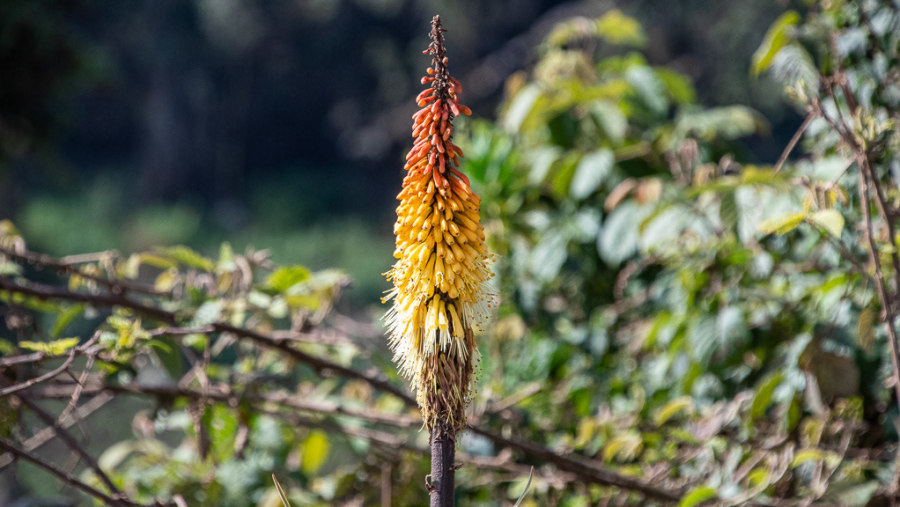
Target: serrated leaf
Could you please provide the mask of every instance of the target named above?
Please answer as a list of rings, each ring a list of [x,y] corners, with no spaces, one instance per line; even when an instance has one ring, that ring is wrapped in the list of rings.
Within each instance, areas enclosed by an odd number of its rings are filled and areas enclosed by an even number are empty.
[[[759,226],[761,232],[765,234],[770,234],[774,233],[780,235],[786,234],[801,224],[808,215],[804,212],[796,212],[763,221]]]
[[[800,15],[795,11],[787,11],[776,20],[769,29],[759,47],[753,54],[752,59],[751,70],[755,76],[768,69],[774,57],[790,40],[789,34],[789,30],[796,25],[800,20]]]
[[[844,217],[834,208],[816,211],[809,215],[809,219],[815,224],[823,228],[827,233],[836,238],[840,239],[845,222]]]

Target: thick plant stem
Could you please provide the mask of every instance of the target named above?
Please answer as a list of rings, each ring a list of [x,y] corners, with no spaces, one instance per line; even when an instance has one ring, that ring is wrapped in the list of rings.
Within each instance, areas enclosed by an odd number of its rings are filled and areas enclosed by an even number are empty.
[[[430,507],[452,507],[454,503],[455,477],[455,435],[439,424],[432,430],[431,439],[431,464]]]

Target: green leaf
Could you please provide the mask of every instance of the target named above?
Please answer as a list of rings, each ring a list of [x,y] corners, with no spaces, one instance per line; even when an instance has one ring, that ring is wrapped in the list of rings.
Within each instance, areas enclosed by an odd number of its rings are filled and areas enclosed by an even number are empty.
[[[866,352],[870,352],[874,343],[875,335],[875,326],[877,315],[875,310],[871,307],[866,307],[860,312],[857,329],[858,333],[858,342],[861,348]]]
[[[759,226],[761,232],[765,234],[770,234],[774,233],[780,235],[788,233],[802,223],[807,216],[806,212],[796,212],[763,221]]]
[[[77,337],[70,337],[47,342],[21,341],[19,342],[19,346],[24,349],[38,352],[42,352],[53,356],[65,354],[70,349],[78,345],[81,340]]]
[[[881,486],[880,481],[872,480],[861,484],[853,485],[849,485],[844,488],[835,487],[834,489],[838,490],[837,495],[837,504],[852,507],[862,507],[868,505],[873,495]]]
[[[654,67],[654,71],[662,81],[669,96],[673,101],[679,104],[692,104],[696,102],[696,93],[690,78],[673,70],[662,67]]]
[[[791,87],[796,92],[801,93],[795,97],[802,103],[806,101],[806,97],[813,95],[819,86],[819,73],[812,58],[805,48],[797,44],[789,44],[780,50],[775,56],[771,65],[771,74],[776,81],[787,87]]]
[[[791,467],[795,468],[809,461],[817,461],[823,459],[825,455],[823,451],[819,449],[812,448],[808,449],[803,449],[796,452],[791,463]]]
[[[697,486],[683,496],[678,505],[680,507],[694,507],[717,497],[716,489],[709,486]]]
[[[205,257],[187,246],[179,245],[161,249],[158,251],[163,255],[190,267],[196,268],[205,271],[212,272],[215,268],[215,264],[212,260]]]
[[[84,304],[75,304],[67,308],[59,315],[50,332],[50,336],[54,338],[58,337],[66,328],[69,324],[74,319],[82,313],[84,309]]]
[[[604,221],[602,231],[598,239],[598,250],[602,259],[611,265],[617,265],[635,254],[638,250],[639,232],[639,226],[649,212],[649,208],[640,206],[631,199],[620,204]]]
[[[307,280],[311,274],[307,268],[299,265],[281,267],[268,276],[265,282],[266,287],[277,292],[284,292],[297,284]]]
[[[765,378],[757,389],[751,404],[751,418],[755,420],[763,416],[770,405],[772,401],[772,396],[776,388],[783,381],[783,374],[780,372],[775,372]]]
[[[596,28],[597,34],[610,44],[630,46],[637,48],[643,47],[646,43],[646,37],[639,22],[635,19],[625,15],[618,9],[611,9],[596,21]]]
[[[764,133],[770,128],[764,117],[756,111],[745,106],[728,106],[709,109],[701,109],[693,108],[680,112],[676,121],[676,127],[677,137],[681,138],[695,136],[705,140],[722,139],[735,139],[756,133]]]
[[[640,434],[636,431],[630,430],[621,433],[612,438],[607,444],[603,451],[603,456],[604,460],[609,461],[617,457],[625,462],[634,459],[641,451],[643,447],[643,441]]]
[[[222,302],[217,300],[213,300],[205,302],[198,307],[193,316],[189,325],[194,328],[201,328],[209,325],[217,321],[221,317],[222,307]]]
[[[693,411],[694,404],[693,399],[689,396],[683,396],[670,401],[659,410],[654,417],[654,424],[657,426],[661,426],[674,416],[679,413],[684,411],[689,412]]]
[[[836,238],[840,239],[845,222],[843,216],[836,210],[832,208],[816,211],[809,215],[810,221],[816,225],[824,229],[827,233]]]
[[[603,182],[609,175],[615,162],[613,154],[610,150],[601,148],[582,157],[575,169],[575,173],[571,181],[569,192],[571,196],[577,199],[583,199],[592,194]]]
[[[607,101],[594,101],[588,106],[590,114],[605,136],[612,144],[617,145],[621,144],[624,140],[628,127],[628,122],[627,118],[617,104]]]
[[[306,475],[312,475],[316,473],[326,461],[330,448],[330,442],[326,433],[320,430],[312,430],[309,435],[301,445],[302,458],[301,469]]]
[[[540,87],[536,84],[532,83],[523,87],[515,96],[512,100],[504,116],[503,125],[506,130],[511,133],[519,132],[522,128],[528,117],[532,112],[536,103],[542,94]]]
[[[665,113],[668,107],[668,101],[666,96],[663,82],[650,67],[642,65],[629,67],[625,73],[625,78],[632,87],[643,104],[651,111],[658,114]]]
[[[790,40],[789,31],[792,27],[796,26],[800,20],[800,15],[795,11],[791,10],[784,13],[774,22],[767,32],[760,46],[754,53],[752,57],[751,71],[754,75],[758,75],[768,69],[774,57]]]

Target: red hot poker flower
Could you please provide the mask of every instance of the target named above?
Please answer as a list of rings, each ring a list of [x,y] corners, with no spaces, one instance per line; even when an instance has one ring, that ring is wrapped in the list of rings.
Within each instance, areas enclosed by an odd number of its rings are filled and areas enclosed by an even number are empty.
[[[440,18],[436,15],[432,22],[431,43],[424,53],[432,56],[432,62],[421,82],[429,86],[418,95],[416,102],[420,109],[413,117],[412,136],[416,139],[406,157],[404,186],[398,197],[395,256],[398,260],[386,275],[395,285],[384,300],[393,299],[393,305],[385,317],[390,334],[389,340],[401,373],[411,382],[429,432],[439,423],[454,432],[465,424],[465,410],[477,357],[475,333],[482,331],[495,297],[487,283],[493,276],[488,265],[492,260],[485,247],[485,237],[479,214],[480,198],[471,190],[468,179],[458,168],[463,151],[452,142],[453,117],[472,114],[469,108],[459,103],[460,83],[449,75]]]

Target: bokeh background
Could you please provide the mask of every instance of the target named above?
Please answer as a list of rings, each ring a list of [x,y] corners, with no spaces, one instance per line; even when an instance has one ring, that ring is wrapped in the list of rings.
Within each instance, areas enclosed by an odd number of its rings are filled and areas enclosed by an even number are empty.
[[[650,64],[668,66],[692,78],[701,104],[709,106],[743,104],[762,112],[769,122],[770,132],[741,140],[745,159],[774,160],[801,120],[782,102],[778,85],[749,76],[750,57],[768,26],[787,6],[784,0],[730,2],[647,0],[630,1],[462,0],[142,0],[123,2],[82,0],[4,0],[0,10],[0,216],[12,219],[35,249],[58,255],[116,248],[126,252],[152,245],[184,243],[207,253],[227,239],[238,252],[248,245],[271,249],[277,262],[301,262],[313,268],[341,266],[355,279],[342,304],[356,309],[375,304],[387,284],[381,275],[391,264],[393,212],[419,79],[428,59],[422,55],[430,18],[439,12],[447,28],[452,71],[465,85],[464,99],[477,117],[494,119],[508,77],[534,63],[536,47],[556,22],[576,16],[594,17],[614,7],[640,20],[649,38],[644,52]]]

